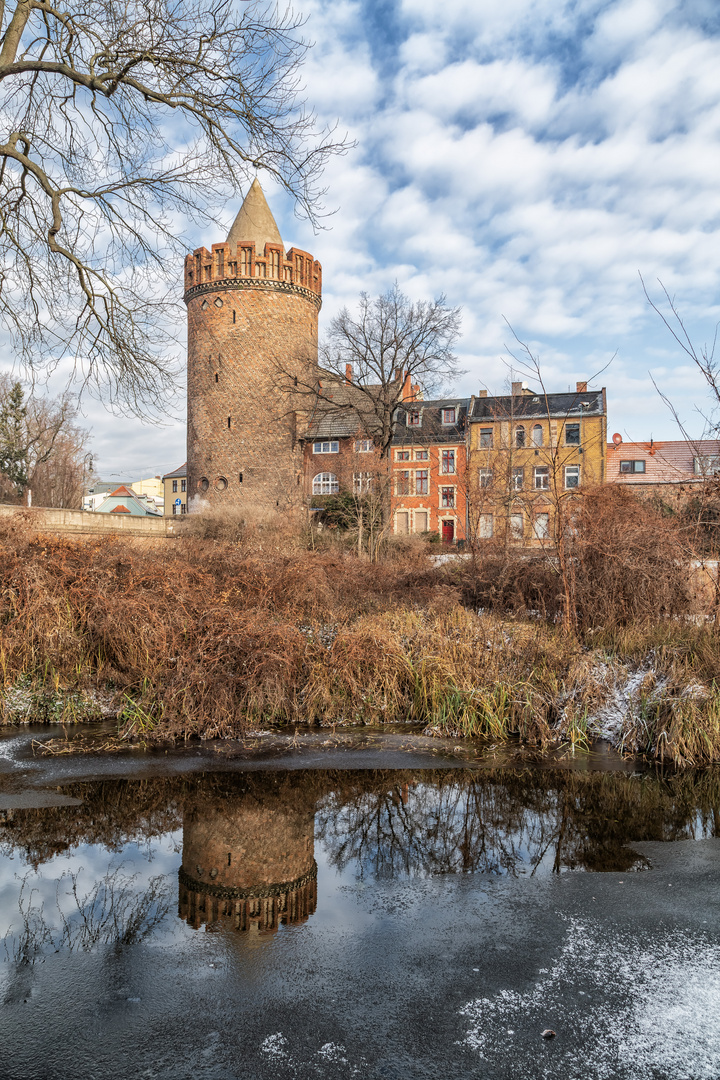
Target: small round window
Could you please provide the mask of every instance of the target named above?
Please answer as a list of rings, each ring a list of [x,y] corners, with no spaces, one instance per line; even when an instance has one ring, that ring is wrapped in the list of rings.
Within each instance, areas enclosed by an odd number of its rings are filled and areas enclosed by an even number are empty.
[[[202,477],[198,482],[198,490],[205,492],[209,489],[209,481],[207,477]]]
[[[223,300],[219,297],[217,297],[214,302],[215,306],[218,308],[222,308],[223,304]]]
[[[224,477],[221,476],[216,478],[214,485],[217,491],[225,491],[228,486],[228,480]]]

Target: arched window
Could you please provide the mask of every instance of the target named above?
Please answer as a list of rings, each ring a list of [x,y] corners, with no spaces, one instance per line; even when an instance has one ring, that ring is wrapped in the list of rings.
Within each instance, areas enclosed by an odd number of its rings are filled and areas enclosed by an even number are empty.
[[[336,474],[326,472],[318,474],[313,478],[312,493],[316,495],[334,494],[339,492],[339,484]]]
[[[516,446],[520,448],[526,446],[525,440],[526,434],[524,426],[518,426],[516,429],[515,436]]]
[[[535,424],[532,430],[532,442],[534,446],[539,447],[543,445],[543,430],[541,424]]]

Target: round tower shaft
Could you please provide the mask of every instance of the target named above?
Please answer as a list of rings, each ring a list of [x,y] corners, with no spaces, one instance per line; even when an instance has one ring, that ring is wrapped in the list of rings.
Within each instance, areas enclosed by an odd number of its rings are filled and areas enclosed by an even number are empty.
[[[212,506],[237,506],[250,511],[289,511],[302,503],[302,458],[297,433],[304,398],[290,389],[312,385],[317,371],[318,314],[321,304],[321,266],[310,254],[295,248],[286,251],[260,185],[255,179],[225,242],[198,249],[185,260],[185,302],[188,310],[187,429],[188,507],[191,512],[208,504]]]

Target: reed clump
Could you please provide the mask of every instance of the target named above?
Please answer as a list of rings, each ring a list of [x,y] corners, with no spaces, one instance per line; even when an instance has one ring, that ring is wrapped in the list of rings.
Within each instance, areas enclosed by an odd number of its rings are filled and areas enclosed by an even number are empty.
[[[175,541],[62,538],[36,534],[19,518],[0,522],[0,672],[4,718],[72,721],[114,715],[125,738],[142,739],[239,737],[259,723],[419,723],[434,733],[501,740],[513,737],[537,746],[587,747],[595,738],[607,738],[622,750],[683,764],[720,762],[720,647],[714,621],[705,620],[671,581],[657,593],[651,574],[638,575],[639,596],[628,609],[629,581],[609,545],[606,552],[616,584],[593,608],[588,601],[570,634],[557,616],[558,566],[551,558],[505,556],[495,594],[489,592],[496,553],[437,567],[425,553],[373,564],[337,550],[308,551],[296,546],[262,551],[250,542],[187,536]],[[595,554],[593,587],[602,590],[599,555]],[[635,609],[644,597],[651,616],[640,620]],[[590,587],[576,583],[576,596],[591,595]],[[670,613],[668,597],[675,597],[680,610]],[[627,573],[638,569],[636,547]],[[652,596],[659,600],[660,614],[652,611]],[[616,619],[607,596],[616,596]]]

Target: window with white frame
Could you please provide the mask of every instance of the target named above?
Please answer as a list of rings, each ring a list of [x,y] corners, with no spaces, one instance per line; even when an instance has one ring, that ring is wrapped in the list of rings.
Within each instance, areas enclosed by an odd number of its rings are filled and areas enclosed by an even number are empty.
[[[699,475],[708,476],[716,474],[720,471],[720,456],[710,454],[693,457],[693,468],[695,475]],[[637,472],[645,472],[645,461],[636,461],[631,464],[637,466],[639,465],[643,467],[631,470]],[[621,462],[621,471],[623,473],[622,465],[627,464],[626,462]]]
[[[406,496],[411,494],[411,472],[408,470],[400,470],[395,475],[396,496]]]
[[[315,495],[335,494],[339,492],[339,483],[336,475],[329,472],[324,472],[316,475],[313,479],[312,492]]]
[[[429,454],[427,449],[415,449],[415,460],[420,461],[427,461],[429,458]]]
[[[522,512],[512,512],[509,517],[510,535],[512,539],[522,539],[524,528],[524,516]]]
[[[574,423],[565,423],[565,444],[571,446],[580,446],[580,422]]]
[[[339,453],[339,442],[335,440],[329,440],[327,441],[317,441],[313,443],[313,454],[318,454]]]
[[[396,450],[395,455],[395,461],[406,461],[410,460],[410,450]]]
[[[428,494],[429,488],[429,473],[427,469],[416,470],[415,475],[415,494],[418,495]]]
[[[455,465],[455,449],[443,449],[441,456],[441,474],[454,474],[456,470]]]
[[[565,488],[567,489],[578,488],[580,484],[580,465],[570,465],[565,467],[564,471],[565,475]]]
[[[513,467],[512,472],[512,484],[513,490],[518,491],[523,490],[524,486],[524,467],[520,466],[518,467]]]
[[[356,453],[363,453],[372,452],[373,448],[373,443],[371,439],[355,439],[354,449]]]
[[[543,430],[541,424],[535,424],[532,429],[532,445],[536,447],[541,447],[543,444]]]
[[[645,460],[620,460],[620,474],[635,473],[645,473]]]
[[[353,493],[357,495],[367,493],[372,490],[372,474],[368,472],[353,473]]]
[[[413,410],[406,413],[406,424],[410,427],[421,427],[421,414],[419,410]]]
[[[482,449],[489,449],[493,447],[493,428],[481,428],[479,436],[479,447]]]
[[[544,512],[535,515],[533,525],[534,535],[536,539],[544,540],[549,538],[549,514]]]
[[[455,508],[455,487],[441,487],[441,500],[440,505],[444,508]]]
[[[456,421],[456,411],[455,407],[442,408],[442,423],[446,425],[449,424],[454,424]]]
[[[534,490],[549,490],[549,466],[536,466],[534,469]]]
[[[479,469],[479,487],[486,489],[492,487],[492,482],[493,474],[491,469]]]
[[[480,514],[478,520],[478,536],[483,539],[490,539],[493,535],[493,514]]]

